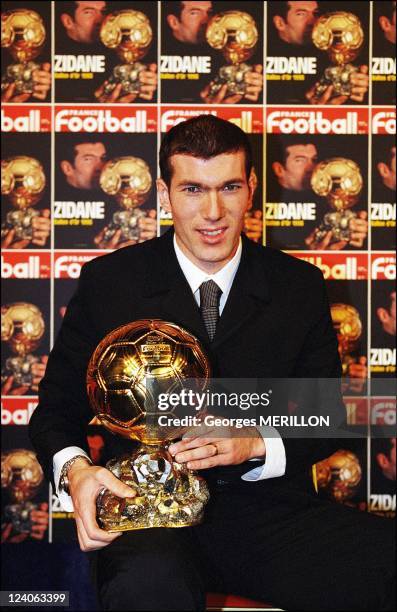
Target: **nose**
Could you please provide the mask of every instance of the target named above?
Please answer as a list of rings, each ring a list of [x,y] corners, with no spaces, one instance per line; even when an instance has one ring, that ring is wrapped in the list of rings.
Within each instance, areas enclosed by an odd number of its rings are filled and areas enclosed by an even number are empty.
[[[220,197],[216,191],[209,191],[206,199],[203,205],[201,213],[204,219],[214,222],[222,218],[223,214],[223,206]]]

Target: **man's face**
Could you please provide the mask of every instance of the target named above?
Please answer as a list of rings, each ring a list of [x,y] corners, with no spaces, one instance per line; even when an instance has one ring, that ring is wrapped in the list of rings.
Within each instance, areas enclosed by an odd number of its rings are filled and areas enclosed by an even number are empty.
[[[289,8],[286,19],[280,16],[275,16],[274,20],[274,24],[278,32],[280,38],[286,42],[291,44],[302,45],[307,44],[311,39],[311,35],[313,27],[318,15],[318,2],[288,1]]]
[[[390,453],[387,455],[383,453],[378,453],[376,457],[379,465],[385,477],[391,480],[396,480],[396,438],[392,438],[390,441],[391,445]]]
[[[89,44],[98,40],[98,32],[105,16],[106,2],[102,1],[78,1],[74,15],[74,19],[64,13],[61,18],[67,33],[70,38],[78,42]]]
[[[252,206],[252,199],[256,183],[253,171],[247,181],[245,170],[245,154],[241,151],[222,154],[207,160],[181,154],[172,155],[171,162],[173,171],[170,188],[159,178],[158,187],[161,204],[165,210],[172,213],[175,232],[178,244],[187,257],[199,267],[209,273],[214,273],[223,267],[234,255],[237,249],[246,211]]]
[[[314,144],[297,144],[286,147],[286,160],[284,164],[276,161],[273,165],[273,169],[281,186],[286,189],[301,191],[310,188],[310,181],[313,170],[317,162],[317,150]]]
[[[390,153],[390,160],[388,164],[384,162],[380,162],[377,167],[383,183],[386,187],[394,191],[396,190],[396,146],[392,146]]]
[[[61,167],[66,177],[67,182],[76,188],[90,190],[98,187],[100,173],[106,161],[106,151],[105,146],[99,142],[97,143],[85,143],[77,144],[75,148],[75,156],[73,165],[68,162],[62,162]]]
[[[380,16],[379,20],[379,24],[383,32],[385,39],[392,43],[396,44],[396,4],[394,1],[394,9],[392,18],[391,22],[387,16]]]
[[[203,41],[206,27],[212,12],[212,2],[206,1],[183,1],[180,18],[173,15],[169,15],[168,22],[173,32],[174,37],[179,41],[193,44],[197,44]]]
[[[377,313],[378,318],[382,325],[384,331],[388,334],[394,336],[396,335],[396,293],[397,292],[393,291],[390,296],[390,308],[378,308]]]

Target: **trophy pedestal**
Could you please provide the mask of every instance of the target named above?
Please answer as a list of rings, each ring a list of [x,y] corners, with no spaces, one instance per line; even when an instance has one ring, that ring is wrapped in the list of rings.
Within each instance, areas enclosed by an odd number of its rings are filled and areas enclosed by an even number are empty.
[[[353,212],[346,210],[344,211],[338,211],[327,213],[322,222],[315,232],[315,242],[321,242],[329,231],[332,231],[332,235],[330,243],[331,244],[341,241],[350,241],[350,221],[358,216]]]
[[[34,62],[30,61],[29,62],[23,63],[12,64],[7,67],[6,72],[1,83],[1,88],[2,94],[11,84],[15,83],[15,88],[13,96],[25,93],[33,93],[33,71],[40,69],[40,65]]]
[[[145,213],[139,209],[135,209],[131,210],[124,210],[114,213],[112,221],[109,225],[104,235],[104,241],[110,241],[118,230],[121,229],[121,237],[123,241],[138,240],[140,239],[140,234],[139,219],[145,217]]]
[[[174,528],[178,527],[193,526],[201,522],[205,505],[210,497],[205,480],[181,464],[176,463],[164,445],[143,445],[135,452],[110,461],[106,466],[115,476],[136,490],[136,497],[124,499],[117,497],[105,488],[97,497],[97,519],[102,529],[111,532],[115,532],[158,527]]]
[[[352,88],[351,79],[352,74],[358,72],[358,68],[351,64],[347,64],[343,65],[337,65],[326,68],[323,75],[315,88],[315,97],[320,98],[331,84],[333,87],[333,97],[341,96],[341,95],[350,97]]]
[[[120,92],[124,95],[131,94],[139,94],[140,88],[139,73],[147,68],[145,65],[139,62],[135,62],[128,64],[121,64],[114,67],[111,75],[109,78],[107,83],[104,88],[104,93],[108,95],[112,92],[119,83],[123,84]]]
[[[17,534],[30,532],[32,527],[31,516],[31,512],[38,509],[38,505],[26,500],[25,502],[7,505],[4,510],[4,521],[12,523],[14,532],[19,533]]]
[[[1,235],[2,239],[5,238],[8,232],[13,229],[15,230],[14,240],[24,240],[31,239],[33,234],[32,229],[32,221],[35,216],[39,216],[39,212],[31,207],[23,209],[11,211],[7,213],[6,222],[2,224],[1,231]]]
[[[220,67],[218,74],[212,83],[210,89],[210,96],[214,97],[225,83],[227,83],[227,91],[226,96],[234,95],[238,94],[243,96],[246,90],[245,74],[251,71],[252,67],[245,63],[231,65]]]

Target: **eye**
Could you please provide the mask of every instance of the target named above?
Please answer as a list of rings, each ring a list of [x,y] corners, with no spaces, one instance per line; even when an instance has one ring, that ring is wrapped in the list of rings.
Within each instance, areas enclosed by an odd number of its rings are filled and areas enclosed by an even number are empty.
[[[199,193],[200,191],[199,187],[195,186],[191,185],[193,186],[188,186],[183,189],[183,191],[192,194]]]
[[[226,185],[224,188],[225,191],[233,192],[236,191],[241,188],[241,186],[236,184],[228,184],[230,185]]]

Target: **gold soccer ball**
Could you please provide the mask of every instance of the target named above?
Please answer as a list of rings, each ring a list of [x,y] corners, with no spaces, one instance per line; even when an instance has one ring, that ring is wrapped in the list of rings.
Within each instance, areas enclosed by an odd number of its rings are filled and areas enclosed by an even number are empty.
[[[1,48],[8,48],[14,60],[25,63],[39,55],[45,41],[46,33],[43,20],[39,14],[35,11],[21,8],[5,12],[1,17]]]
[[[132,63],[144,57],[151,43],[153,36],[152,29],[149,20],[145,14],[139,11],[133,10],[122,10],[108,15],[104,20],[101,27],[99,36],[102,42],[108,48],[115,49],[119,57],[127,63]]]
[[[233,64],[237,64],[246,60],[253,55],[258,39],[258,32],[255,21],[248,13],[241,11],[227,11],[213,16],[208,23],[206,31],[206,38],[209,45],[213,48],[222,52],[227,61]]]
[[[41,312],[38,307],[31,303],[19,302],[1,306],[1,340],[8,343],[11,349],[16,353],[20,355],[25,355],[39,346],[41,339],[45,331],[45,323]]]
[[[40,199],[46,184],[46,179],[42,165],[37,159],[26,156],[16,156],[1,161],[1,194],[7,196],[11,203],[18,209],[24,209],[37,203]]]
[[[141,205],[146,201],[152,185],[152,179],[149,168],[145,161],[140,158],[129,156],[115,158],[107,162],[102,170],[99,181],[101,187],[104,192],[115,197],[116,201],[125,209],[131,209]]]
[[[34,497],[44,478],[43,472],[34,452],[26,449],[15,449],[2,454],[2,479],[1,486],[10,490],[11,496],[15,502],[21,502],[26,501]]]
[[[320,17],[315,24],[312,33],[312,39],[315,46],[320,49],[327,52],[332,62],[340,65],[345,64],[355,59],[358,55],[364,41],[364,32],[360,21],[358,17],[351,13],[342,11],[329,13]]]
[[[203,391],[207,384],[210,374],[209,362],[198,340],[188,332],[175,324],[159,320],[139,320],[117,328],[108,334],[97,347],[90,360],[87,373],[87,385],[88,395],[91,406],[103,425],[112,432],[148,444],[156,444],[178,437],[183,429],[164,427],[158,421],[159,416],[174,414],[179,408],[163,406],[158,401],[161,393],[179,393],[185,384],[189,385],[193,382],[197,391]],[[194,410],[196,415],[201,412]]]
[[[317,164],[313,171],[311,179],[311,186],[314,192],[321,197],[325,197],[332,208],[339,211],[348,209],[354,206],[357,202],[363,187],[363,179],[358,165],[352,160],[341,157],[335,157],[321,162]]]
[[[361,481],[362,471],[358,457],[351,451],[344,449],[340,449],[328,458],[316,464],[316,470],[319,487],[327,489],[328,494],[337,502],[344,502],[354,496]]]
[[[334,328],[336,332],[339,346],[342,353],[344,355],[353,351],[357,348],[362,332],[362,324],[358,310],[351,305],[340,303],[332,303],[330,309]]]

